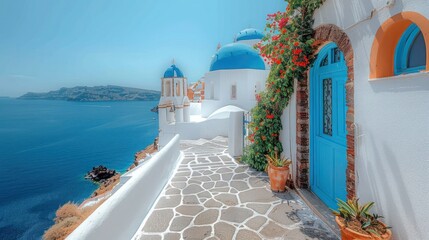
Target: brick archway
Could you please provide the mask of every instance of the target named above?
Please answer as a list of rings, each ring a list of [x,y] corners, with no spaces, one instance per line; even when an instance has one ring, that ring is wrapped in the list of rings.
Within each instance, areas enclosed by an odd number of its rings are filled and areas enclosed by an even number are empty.
[[[346,172],[347,182],[347,197],[352,199],[355,195],[355,169],[354,132],[354,70],[353,59],[354,57],[352,45],[346,33],[336,26],[331,24],[326,24],[316,28],[315,33],[315,39],[319,42],[321,46],[329,42],[335,42],[342,52],[343,52],[348,70],[348,78],[346,84],[346,97],[348,110],[346,118],[347,130],[347,168]],[[304,188],[308,188],[309,184],[309,150],[310,146],[309,131],[309,77],[298,82],[297,93],[297,152],[297,177],[296,181],[299,187]]]

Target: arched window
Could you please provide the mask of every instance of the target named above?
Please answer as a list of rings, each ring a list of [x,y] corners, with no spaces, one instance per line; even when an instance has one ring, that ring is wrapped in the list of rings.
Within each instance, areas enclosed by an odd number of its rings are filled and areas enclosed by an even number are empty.
[[[177,81],[176,84],[176,96],[180,96],[181,95],[180,86],[180,85]]]
[[[231,98],[232,100],[236,100],[237,98],[237,88],[236,84],[233,84],[231,87]]]
[[[401,37],[396,47],[395,54],[395,61],[394,71],[395,75],[411,73],[422,71],[426,68],[426,46],[424,38],[422,33],[416,24],[411,24],[405,31]]]
[[[167,82],[166,80],[165,92],[166,94],[165,95],[166,97],[170,97],[171,95],[171,84],[169,79]]]

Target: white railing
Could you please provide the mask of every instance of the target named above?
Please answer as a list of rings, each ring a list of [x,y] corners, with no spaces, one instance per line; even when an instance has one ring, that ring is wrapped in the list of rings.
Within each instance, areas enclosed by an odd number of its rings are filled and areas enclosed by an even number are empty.
[[[180,153],[179,135],[176,135],[168,144],[142,166],[135,170],[129,177],[125,184],[122,186],[93,213],[73,232],[66,239],[77,239],[81,240],[86,239],[94,240],[103,239],[131,239],[138,230],[139,227],[168,181],[176,168],[182,157]]]

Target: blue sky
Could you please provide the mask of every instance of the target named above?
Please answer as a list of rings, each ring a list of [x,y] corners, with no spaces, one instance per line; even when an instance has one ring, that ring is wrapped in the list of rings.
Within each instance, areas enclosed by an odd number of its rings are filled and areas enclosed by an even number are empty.
[[[218,43],[225,44],[232,42],[236,33],[245,28],[251,27],[264,30],[266,14],[285,9],[286,3],[282,0],[112,0],[0,0],[0,96],[18,96],[29,91],[39,92],[80,85],[91,86],[108,84],[160,90],[160,78],[173,59],[191,82],[199,79],[209,68],[211,57],[215,52]]]

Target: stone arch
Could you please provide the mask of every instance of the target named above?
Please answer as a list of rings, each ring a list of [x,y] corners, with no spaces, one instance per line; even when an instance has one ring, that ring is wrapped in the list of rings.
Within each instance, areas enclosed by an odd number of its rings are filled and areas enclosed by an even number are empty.
[[[371,50],[370,63],[370,79],[388,77],[394,75],[394,55],[396,46],[405,30],[413,23],[419,27],[425,40],[426,46],[426,59],[429,60],[429,20],[419,13],[413,12],[402,12],[395,15],[384,22],[377,31]],[[429,71],[429,61],[426,62],[426,71]]]
[[[343,52],[348,70],[348,78],[346,84],[346,97],[348,110],[346,118],[347,130],[347,174],[346,172],[347,180],[347,197],[352,199],[355,195],[355,172],[354,163],[355,159],[354,144],[355,139],[354,134],[354,54],[350,39],[345,32],[335,25],[329,24],[325,24],[316,28],[314,37],[320,46],[319,51],[326,43],[335,42],[339,49]],[[309,75],[308,78],[298,81],[297,92],[297,134],[296,138],[297,148],[297,176],[296,180],[299,187],[308,189],[309,183],[309,137]]]

